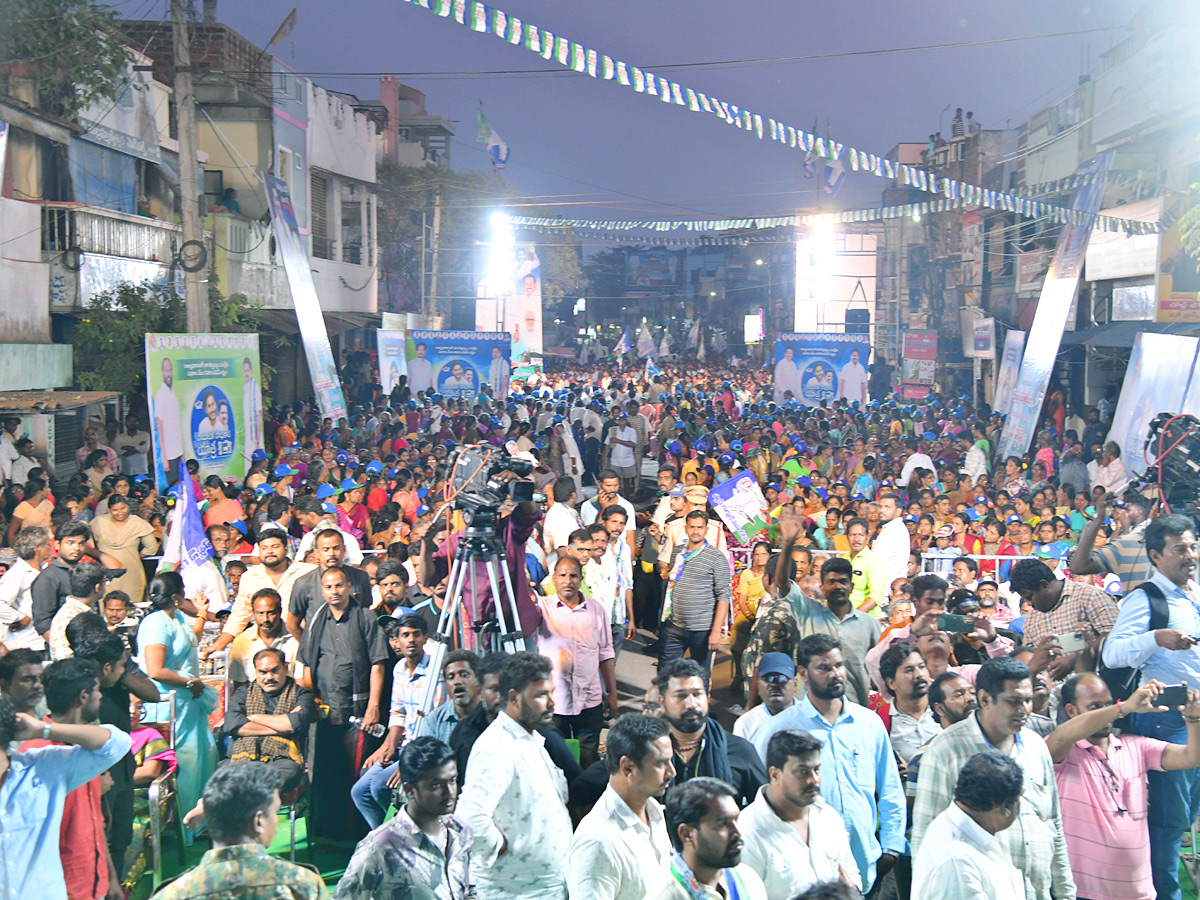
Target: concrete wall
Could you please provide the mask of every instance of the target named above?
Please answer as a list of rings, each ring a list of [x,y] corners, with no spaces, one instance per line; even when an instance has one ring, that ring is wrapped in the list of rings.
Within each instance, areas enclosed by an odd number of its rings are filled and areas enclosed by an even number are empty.
[[[0,391],[35,390],[70,387],[73,379],[73,363],[72,346],[65,344],[39,343],[22,344],[0,344]]]
[[[265,170],[271,165],[273,153],[271,119],[255,110],[253,115],[263,115],[260,121],[224,121],[217,116],[222,112],[214,108],[210,113],[215,121],[215,125],[202,115],[198,115],[197,130],[199,148],[207,155],[206,170],[223,170],[225,188],[235,188],[242,214],[251,218],[258,218],[266,212],[265,194],[257,173]],[[248,113],[251,111],[234,109],[232,113]],[[253,169],[245,168],[248,162]]]
[[[49,265],[41,261],[40,241],[41,231],[41,207],[35,204],[0,198],[0,309],[0,334],[5,342],[27,344],[49,341]]]
[[[309,111],[308,127],[310,166],[319,168],[363,182],[374,183],[376,179],[376,131],[374,123],[365,115],[357,112],[342,99],[316,85],[312,85],[308,107]]]

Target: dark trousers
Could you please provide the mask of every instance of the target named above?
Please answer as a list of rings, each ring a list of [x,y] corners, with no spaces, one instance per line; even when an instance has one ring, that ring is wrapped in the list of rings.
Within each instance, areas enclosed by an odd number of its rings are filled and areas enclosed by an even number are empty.
[[[593,480],[598,475],[601,443],[598,438],[589,437],[585,439],[584,446],[584,465],[585,473],[591,476]]]
[[[599,737],[604,723],[602,704],[584,710],[575,715],[569,716],[554,715],[555,728],[566,738],[574,738],[580,742],[580,764],[584,770],[597,760],[598,754]]]
[[[635,621],[639,627],[657,633],[660,625],[660,618],[663,595],[663,581],[656,569],[650,573],[643,572],[641,565],[634,565],[633,597]]]
[[[659,656],[660,667],[666,662],[684,657],[685,653],[705,668],[706,679],[711,671],[711,652],[707,646],[711,629],[695,630],[685,630],[667,621],[661,628],[661,644]]]
[[[125,857],[132,840],[132,830],[134,818],[134,790],[132,776],[135,767],[133,757],[130,755],[120,761],[109,770],[114,780],[113,787],[103,796],[108,812],[107,835],[108,846],[120,878],[125,875]]]
[[[1188,830],[1200,810],[1200,775],[1192,769],[1163,772],[1147,772],[1150,804],[1148,824],[1153,882],[1158,900],[1180,900],[1182,892],[1179,880],[1180,853],[1183,833]],[[1135,731],[1141,735],[1176,744],[1187,744],[1187,732],[1180,712],[1136,714],[1130,717]]]
[[[359,840],[367,834],[366,822],[357,813],[351,799],[351,789],[357,779],[362,763],[380,744],[380,739],[368,736],[355,727],[326,720],[317,722],[315,740],[313,774],[313,815],[311,819],[314,837],[327,840]]]

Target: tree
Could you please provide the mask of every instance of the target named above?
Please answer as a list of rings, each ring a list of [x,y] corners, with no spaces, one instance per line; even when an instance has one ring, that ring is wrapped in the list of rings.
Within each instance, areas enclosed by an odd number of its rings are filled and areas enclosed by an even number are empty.
[[[116,12],[92,0],[5,0],[0,6],[0,69],[11,75],[36,79],[39,94],[38,105],[69,118],[94,102],[113,99],[124,82],[132,55],[116,27]]]
[[[186,333],[186,314],[182,298],[165,283],[123,283],[93,297],[75,327],[73,335],[75,380],[79,389],[113,391],[124,394],[135,392],[145,377],[145,334],[150,333]],[[212,312],[212,331],[219,333],[248,333],[261,331],[259,309],[241,293],[223,297],[210,273],[209,295]],[[260,361],[260,376],[265,392],[274,371]]]

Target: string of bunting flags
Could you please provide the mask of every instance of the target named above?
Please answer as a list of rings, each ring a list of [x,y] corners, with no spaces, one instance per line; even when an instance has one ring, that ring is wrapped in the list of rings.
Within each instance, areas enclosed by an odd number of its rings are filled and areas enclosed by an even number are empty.
[[[453,21],[478,33],[489,34],[581,74],[615,83],[669,104],[712,115],[762,140],[767,139],[803,153],[838,162],[848,159],[851,170],[894,180],[900,185],[942,196],[945,202],[982,206],[1063,224],[1083,225],[1087,217],[1083,212],[1007,192],[985,188],[847,146],[688,87],[585,46],[478,0],[403,0],[409,4]],[[1118,229],[1133,233],[1155,233],[1159,227],[1154,223],[1119,221]]]
[[[700,233],[704,232],[787,228],[824,223],[847,223],[879,221],[949,211],[972,205],[961,197],[955,200],[934,200],[883,207],[762,217],[659,221],[566,219],[550,217],[508,216],[512,226],[543,231],[558,230],[566,228],[613,234],[634,231],[647,231],[659,233],[683,231]],[[1095,227],[1101,230],[1145,234],[1157,232],[1157,223],[1138,221],[1098,215]]]

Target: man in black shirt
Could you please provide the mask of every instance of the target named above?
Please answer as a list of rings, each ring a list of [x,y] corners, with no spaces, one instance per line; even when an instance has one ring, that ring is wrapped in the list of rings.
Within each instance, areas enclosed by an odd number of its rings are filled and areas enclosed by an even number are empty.
[[[344,539],[339,531],[331,528],[320,532],[314,541],[318,562],[318,568],[303,575],[296,580],[290,596],[286,617],[287,628],[297,640],[301,640],[306,626],[325,602],[322,590],[322,575],[332,567],[343,567],[346,551]],[[357,568],[344,567],[349,589],[349,604],[369,609],[372,601],[371,583],[366,573]]]
[[[340,566],[330,566],[321,573],[321,589],[325,601],[307,622],[297,657],[304,668],[299,683],[311,690],[330,708],[328,718],[318,722],[314,755],[314,831],[317,836],[333,840],[350,838],[357,840],[366,834],[365,823],[351,805],[350,790],[366,757],[379,746],[379,739],[348,723],[351,716],[361,719],[363,729],[380,724],[386,667],[390,648],[371,611],[352,604],[348,570]]]
[[[70,519],[57,528],[56,535],[58,555],[38,574],[31,585],[32,619],[37,633],[47,640],[52,620],[70,592],[70,572],[85,555],[86,546],[91,537],[90,530],[85,523]]]

